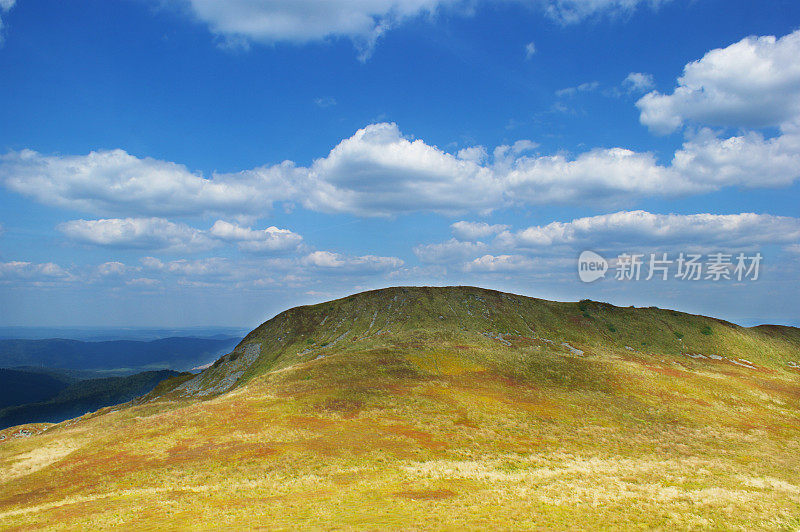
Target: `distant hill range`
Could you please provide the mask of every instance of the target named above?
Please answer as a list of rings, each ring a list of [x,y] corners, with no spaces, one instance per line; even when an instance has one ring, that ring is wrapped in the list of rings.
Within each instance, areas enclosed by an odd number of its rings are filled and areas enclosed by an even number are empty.
[[[181,328],[115,327],[44,327],[22,326],[0,326],[0,339],[50,339],[54,338],[69,339],[94,342],[120,340],[150,341],[164,338],[181,337],[223,339],[235,337],[241,338],[250,329],[242,328],[209,326]]]
[[[0,367],[11,368],[26,366],[79,370],[119,370],[123,372],[132,373],[149,369],[153,370],[160,369],[187,370],[214,360],[237,344],[239,337],[213,338],[175,337],[149,341],[134,341],[126,340],[91,342],[63,339],[42,339],[38,340],[18,339],[0,339]]]
[[[178,372],[168,370],[144,372],[129,376],[78,380],[66,373],[27,371],[0,369],[0,429],[25,423],[35,423],[44,422],[55,423],[95,411],[102,407],[124,403],[148,393],[160,382],[166,379],[180,375]]]
[[[222,338],[195,338],[180,337],[146,341],[125,340],[90,342],[67,339],[0,339],[0,428],[26,423],[41,422],[59,422],[107,406],[123,403],[149,392],[162,380],[179,375],[181,371],[204,365],[232,349],[240,338],[223,336]]]

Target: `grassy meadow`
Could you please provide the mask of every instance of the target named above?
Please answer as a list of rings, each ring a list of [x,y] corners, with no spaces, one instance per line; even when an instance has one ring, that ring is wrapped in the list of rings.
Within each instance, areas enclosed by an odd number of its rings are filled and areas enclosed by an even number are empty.
[[[40,424],[0,430],[0,529],[38,528],[95,529],[121,526],[144,529],[264,528],[269,529],[525,529],[800,530],[800,330],[787,327],[742,328],[719,320],[653,308],[621,308],[598,302],[558,303],[474,288],[398,288],[362,293],[336,301],[288,310],[251,332],[235,350],[195,379],[185,376],[164,382],[146,398],[54,425]]]

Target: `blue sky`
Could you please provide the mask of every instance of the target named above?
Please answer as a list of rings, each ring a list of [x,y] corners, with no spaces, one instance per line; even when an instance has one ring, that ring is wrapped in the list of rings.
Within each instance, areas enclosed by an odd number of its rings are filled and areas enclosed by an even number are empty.
[[[598,299],[621,305],[659,306],[713,315],[748,325],[767,322],[800,325],[800,5],[792,1],[448,0],[81,1],[0,0],[0,325],[79,326],[251,326],[290,306],[320,301],[366,289],[399,284],[472,284],[557,300]],[[614,280],[615,258],[621,254],[716,254],[763,256],[758,279],[689,280]],[[612,261],[607,277],[590,284],[577,279],[577,256],[588,248]]]

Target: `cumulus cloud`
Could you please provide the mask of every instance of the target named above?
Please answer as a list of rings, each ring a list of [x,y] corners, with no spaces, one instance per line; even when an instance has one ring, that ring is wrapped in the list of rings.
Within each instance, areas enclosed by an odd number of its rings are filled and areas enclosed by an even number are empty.
[[[451,227],[454,235],[460,240],[473,241],[478,240],[492,236],[502,232],[508,229],[508,225],[497,224],[491,225],[485,222],[476,222],[460,221],[452,224]]]
[[[221,220],[217,220],[208,232],[209,235],[224,241],[235,242],[241,250],[251,252],[270,252],[285,251],[296,249],[302,240],[302,236],[285,229],[280,229],[274,226],[261,230],[256,230]]]
[[[222,277],[226,278],[234,275],[238,270],[232,266],[231,261],[223,257],[213,257],[193,260],[181,259],[172,261],[164,262],[157,258],[153,257],[145,257],[139,260],[145,270],[154,271],[159,271],[178,275],[196,277]]]
[[[640,111],[640,121],[654,132],[664,134],[672,132],[686,123],[736,127],[760,127],[777,126],[800,119],[800,58],[800,29],[779,39],[774,36],[750,36],[725,48],[711,50],[701,58],[686,65],[672,94],[663,94],[655,90],[643,96],[636,104]]]
[[[17,261],[0,262],[0,284],[19,285],[24,283],[40,286],[55,286],[59,284],[79,282],[90,283],[103,283],[109,286],[127,286],[140,288],[171,287],[234,289],[257,289],[293,286],[299,287],[321,282],[348,283],[356,279],[366,279],[376,276],[388,276],[403,267],[404,261],[397,257],[372,255],[353,255],[328,251],[315,251],[301,255],[265,258],[252,255],[238,259],[216,256],[192,259],[167,260],[152,256],[141,257],[134,265],[115,261],[66,269],[54,263],[37,263]]]
[[[461,241],[453,238],[448,241],[443,243],[429,244],[414,246],[413,251],[420,261],[428,263],[445,263],[476,256],[474,255],[484,252],[487,248],[486,244],[482,242],[469,242]]]
[[[73,210],[103,214],[107,213],[165,215],[230,212],[255,212],[270,208],[272,202],[292,195],[292,165],[277,165],[271,168],[251,170],[240,174],[226,174],[212,180],[191,172],[184,165],[147,158],[138,158],[118,149],[91,152],[84,156],[46,156],[31,150],[12,152],[0,157],[0,179],[9,189],[34,198],[43,203]]]
[[[632,72],[622,81],[622,86],[628,93],[642,93],[652,89],[655,85],[653,77],[651,74]]]
[[[102,246],[132,249],[144,249],[188,253],[208,250],[226,243],[235,243],[240,250],[255,253],[273,253],[297,249],[302,240],[301,236],[289,230],[272,226],[262,230],[256,230],[223,220],[217,220],[209,230],[205,231],[180,223],[175,223],[163,218],[117,218],[93,220],[73,220],[61,224],[56,228],[69,238],[80,243]]]
[[[235,217],[268,215],[274,202],[288,201],[318,212],[354,214],[360,216],[385,216],[424,211],[453,215],[469,212],[486,213],[509,205],[580,204],[621,206],[640,197],[672,196],[709,192],[728,186],[756,187],[789,185],[800,176],[800,126],[794,123],[781,124],[780,135],[768,139],[753,132],[723,139],[707,129],[688,139],[667,166],[658,163],[654,154],[619,147],[594,149],[573,156],[565,153],[543,155],[532,152],[538,145],[527,139],[489,151],[481,146],[461,149],[455,155],[419,139],[406,138],[395,123],[375,123],[341,141],[326,155],[305,168],[289,162],[205,178],[177,164],[132,156],[122,151],[93,152],[85,156],[46,156],[27,150],[0,155],[0,184],[43,203],[96,214],[120,213],[134,217],[198,215]]]
[[[517,202],[530,204],[595,202],[649,195],[675,195],[701,190],[701,185],[693,183],[684,176],[672,175],[668,168],[658,165],[653,154],[636,152],[622,148],[592,150],[571,158],[563,154],[538,157],[524,157],[517,160],[504,179],[507,195]]]
[[[574,24],[586,18],[606,13],[628,15],[640,4],[656,5],[668,0],[542,0],[534,2],[530,0],[374,0],[256,0],[229,0],[222,2],[215,0],[188,0],[189,11],[198,20],[208,25],[213,33],[222,37],[230,44],[246,44],[250,42],[273,43],[278,42],[305,43],[335,38],[349,38],[359,52],[359,59],[364,60],[369,57],[378,39],[387,31],[410,19],[433,15],[445,9],[463,14],[472,13],[474,4],[513,3],[542,9],[547,16],[561,24]],[[525,48],[528,58],[536,50],[530,42]]]
[[[144,257],[140,260],[142,273],[146,275],[145,279],[151,279],[164,286],[171,286],[176,284],[183,287],[199,289],[208,288],[235,288],[274,285],[276,281],[270,277],[265,277],[264,272],[289,269],[297,261],[285,260],[239,260],[235,261],[222,257],[211,257],[191,260],[185,259],[166,261],[153,257]]]
[[[129,268],[125,264],[117,261],[110,261],[99,265],[97,268],[97,272],[100,276],[107,277],[114,277],[123,275],[129,272]]]
[[[351,137],[340,142],[325,158],[316,160],[309,170],[309,176],[318,183],[305,200],[305,205],[316,210],[336,212],[351,212],[363,215],[378,215],[397,210],[414,211],[429,210],[447,212],[479,208],[490,209],[501,199],[502,191],[499,183],[490,169],[471,160],[461,159],[419,139],[409,140],[402,135],[395,123],[379,123],[360,129]]]
[[[524,153],[536,147],[535,143],[525,141],[495,148],[490,156],[485,148],[462,149],[455,156],[419,140],[406,139],[395,124],[381,123],[363,128],[334,148],[326,158],[316,160],[308,170],[308,178],[316,185],[304,187],[306,194],[300,201],[308,208],[326,212],[345,212],[368,216],[420,211],[455,213],[470,211],[484,212],[513,204],[538,204],[621,203],[643,196],[671,196],[713,191],[727,186],[759,187],[789,184],[800,176],[800,128],[786,128],[781,136],[768,140],[752,134],[722,139],[705,132],[689,140],[676,152],[672,165],[659,165],[653,154],[638,152],[623,148],[594,149],[571,157],[566,154],[540,155]]]
[[[267,270],[274,274],[279,273],[299,280],[310,268],[320,273],[345,274],[371,274],[384,272],[401,267],[404,263],[400,258],[371,255],[356,256],[327,251],[315,251],[299,257],[277,258],[261,260],[239,260],[235,261],[222,257],[214,257],[190,260],[186,259],[163,261],[155,257],[145,257],[139,260],[144,272],[158,272],[175,275],[188,279],[199,279],[207,281],[243,281],[264,280],[264,271]]]
[[[800,126],[795,123],[788,123],[780,126],[780,134],[771,138],[766,138],[759,133],[751,131],[739,136],[720,138],[708,129],[703,130],[674,154],[670,169],[672,174],[685,177],[694,185],[711,191],[727,186],[756,187],[773,187],[791,185],[800,175]]]
[[[565,245],[573,248],[593,245],[609,247],[618,246],[681,245],[721,247],[745,247],[796,242],[800,239],[800,218],[747,213],[725,215],[713,214],[656,214],[638,210],[575,219],[569,222],[555,222],[542,226],[533,226],[514,233],[506,232],[497,237],[499,246],[517,249],[538,249]]]
[[[534,266],[535,262],[530,258],[519,255],[494,255],[486,254],[464,264],[463,269],[468,272],[510,272],[522,270],[529,270]]]
[[[434,13],[442,7],[464,3],[460,0],[330,0],[323,2],[315,0],[260,0],[228,0],[224,3],[213,0],[189,0],[189,6],[196,18],[208,24],[212,32],[235,42],[241,40],[268,43],[281,42],[304,43],[330,38],[343,37],[351,39],[359,51],[359,58],[367,59],[377,39],[389,29],[411,18]]]
[[[633,251],[658,247],[664,251],[708,250],[712,251],[753,249],[769,245],[780,245],[788,250],[800,243],[800,218],[749,213],[721,215],[717,214],[657,214],[638,210],[618,212],[528,227],[516,231],[503,230],[488,242],[462,241],[454,238],[446,242],[420,245],[413,249],[421,261],[442,264],[461,263],[465,271],[510,271],[515,268],[524,269],[531,265],[525,257],[536,260],[548,257],[549,265],[554,267],[553,258],[573,259],[576,252],[586,249],[601,251]]]
[[[36,284],[42,283],[47,284],[56,281],[68,281],[73,280],[73,275],[57,264],[51,262],[43,263],[37,263],[18,261],[11,261],[9,262],[0,262],[0,283],[12,282],[16,283],[21,282],[28,282]]]
[[[385,257],[372,255],[356,256],[350,256],[327,251],[315,251],[305,256],[301,261],[302,265],[323,269],[331,271],[335,270],[345,272],[384,271],[398,268],[403,265],[403,261],[396,257]]]
[[[75,220],[58,225],[57,229],[71,239],[77,242],[101,246],[141,249],[155,249],[176,252],[190,252],[206,250],[220,244],[202,231],[183,224],[177,224],[161,218],[126,218],[124,219]]]
[[[525,45],[525,53],[526,59],[531,59],[536,52],[536,47],[534,42],[530,42]]]
[[[0,180],[8,188],[47,204],[92,213],[114,212],[138,215],[229,214],[266,214],[275,201],[294,200],[311,209],[326,212],[348,212],[369,216],[421,210],[450,211],[494,208],[500,200],[502,192],[491,170],[473,161],[460,159],[420,140],[411,141],[403,137],[395,124],[379,123],[359,130],[351,137],[342,141],[325,157],[317,160],[308,168],[298,167],[290,162],[229,174],[220,174],[208,179],[191,172],[182,165],[132,156],[121,150],[93,152],[85,156],[47,156],[28,150],[8,153],[0,158]]]

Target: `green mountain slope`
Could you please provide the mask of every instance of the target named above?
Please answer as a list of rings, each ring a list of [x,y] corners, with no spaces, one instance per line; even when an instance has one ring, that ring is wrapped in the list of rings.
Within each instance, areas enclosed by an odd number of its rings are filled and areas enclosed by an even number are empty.
[[[800,335],[797,328],[776,326],[744,328],[722,320],[655,308],[623,308],[600,302],[561,303],[469,287],[399,287],[362,293],[318,305],[293,308],[266,322],[247,335],[232,353],[218,360],[213,367],[179,389],[178,394],[206,396],[228,391],[236,383],[270,371],[308,363],[338,353],[367,353],[377,349],[401,350],[435,372],[437,364],[480,365],[505,374],[532,373],[524,366],[535,363],[536,356],[522,363],[517,358],[518,348],[542,355],[580,354],[587,358],[666,356],[681,364],[699,367],[733,366],[781,370],[791,370],[800,357]],[[541,364],[557,364],[557,358]]]
[[[121,408],[109,408],[56,425],[0,429],[0,527],[17,528],[127,528],[414,529],[641,529],[796,530],[800,525],[800,344],[797,329],[782,327],[744,328],[715,319],[658,309],[619,308],[597,302],[557,303],[468,287],[390,288],[285,311],[254,330],[232,351],[198,376],[184,375],[161,382],[150,394]]]

